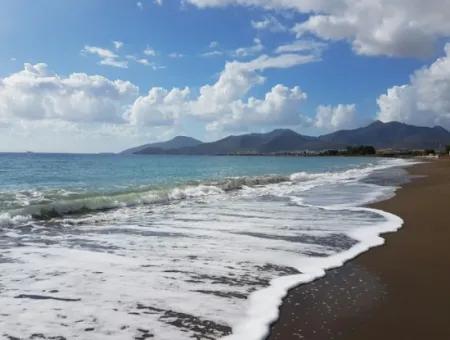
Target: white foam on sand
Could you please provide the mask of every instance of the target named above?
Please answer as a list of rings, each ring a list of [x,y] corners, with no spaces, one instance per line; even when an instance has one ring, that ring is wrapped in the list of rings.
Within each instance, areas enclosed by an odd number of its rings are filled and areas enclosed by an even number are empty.
[[[55,219],[49,222],[33,221],[31,225],[24,220],[0,229],[0,245],[3,250],[0,259],[2,274],[0,278],[0,337],[13,336],[26,339],[35,334],[42,334],[48,337],[63,336],[69,339],[133,339],[153,334],[156,339],[178,340],[193,338],[255,340],[263,339],[268,333],[270,324],[278,317],[278,308],[288,289],[324,275],[327,269],[340,266],[346,261],[369,249],[385,242],[380,233],[397,230],[403,222],[399,217],[379,210],[364,208],[359,205],[394,194],[395,187],[385,187],[361,182],[362,178],[377,170],[407,164],[401,160],[382,161],[371,167],[336,173],[308,174],[293,174],[289,181],[276,181],[248,186],[241,183],[242,189],[230,191],[203,187],[174,192],[177,199],[163,204],[128,207],[76,217]]]
[[[280,305],[290,289],[302,284],[307,283],[324,276],[327,270],[341,266],[349,260],[374,247],[384,244],[384,240],[380,235],[387,232],[393,232],[399,229],[403,225],[403,220],[397,216],[380,210],[365,208],[353,208],[352,211],[369,211],[380,215],[384,217],[385,221],[378,223],[378,225],[349,232],[349,235],[354,239],[360,241],[356,245],[347,250],[325,258],[313,258],[303,259],[296,266],[303,274],[282,277],[273,279],[270,286],[255,292],[251,294],[248,300],[249,305],[245,317],[233,327],[233,334],[222,338],[225,340],[260,340],[265,338],[269,335],[270,325],[278,319]]]

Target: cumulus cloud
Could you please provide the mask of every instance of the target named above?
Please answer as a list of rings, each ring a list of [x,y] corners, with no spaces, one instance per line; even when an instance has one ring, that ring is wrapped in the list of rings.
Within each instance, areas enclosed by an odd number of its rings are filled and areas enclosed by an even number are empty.
[[[205,117],[225,114],[230,111],[230,103],[240,99],[248,93],[251,88],[264,82],[265,78],[261,75],[261,71],[272,68],[289,68],[298,65],[316,61],[315,56],[309,55],[286,54],[273,57],[264,55],[252,60],[248,62],[241,62],[235,61],[226,63],[225,67],[216,83],[201,87],[199,96],[193,104],[193,110],[194,114]]]
[[[86,55],[89,54],[98,56],[100,59],[99,64],[109,66],[120,68],[127,68],[128,64],[126,60],[121,60],[117,54],[108,49],[95,46],[86,45],[81,52],[81,53]]]
[[[243,57],[252,56],[258,54],[264,50],[264,46],[259,38],[255,38],[253,41],[253,45],[251,46],[238,48],[233,52],[233,56],[238,57]]]
[[[273,32],[282,32],[287,31],[287,27],[282,24],[277,18],[272,15],[266,15],[260,20],[252,20],[251,23],[252,27],[256,29],[257,30],[267,30]]]
[[[217,131],[255,129],[262,127],[298,125],[305,118],[301,113],[301,106],[307,96],[298,86],[290,87],[280,84],[274,86],[264,95],[260,97],[249,95],[251,90],[265,82],[264,72],[269,69],[283,69],[319,60],[316,55],[279,54],[274,56],[263,55],[245,62],[235,61],[227,62],[215,83],[202,85],[198,90],[193,90],[188,87],[167,89],[159,87],[152,88],[145,94],[139,95],[138,87],[127,81],[113,80],[97,75],[88,75],[84,73],[74,73],[67,76],[59,75],[49,70],[46,64],[25,64],[24,69],[4,78],[0,78],[0,125],[12,126],[30,140],[27,134],[37,128],[44,141],[45,130],[54,137],[63,135],[62,130],[66,131],[72,141],[76,139],[94,141],[104,135],[109,142],[114,134],[120,135],[121,140],[140,138],[150,131],[155,135],[161,136],[166,131],[179,131],[186,120],[193,121],[203,125],[210,131]],[[102,142],[98,142],[99,150],[104,150]]]
[[[412,124],[428,126],[441,125],[450,130],[450,43],[445,46],[445,55],[437,60],[428,67],[417,70],[410,78],[410,83],[389,88],[386,93],[380,96],[377,101],[379,108],[378,118],[383,121],[399,121]]]
[[[303,120],[303,116],[300,112],[300,105],[308,96],[298,86],[291,88],[278,84],[273,87],[262,99],[251,97],[246,100],[238,100],[234,101],[229,104],[229,113],[221,116],[213,122],[207,125],[207,130],[228,130],[233,131],[264,126],[269,126],[273,125],[282,126],[291,126],[300,124]]]
[[[360,1],[345,1],[337,10],[331,10],[324,14],[315,14],[309,17],[305,22],[297,24],[294,29],[298,36],[308,33],[312,33],[325,39],[335,40],[344,39],[350,40],[356,53],[366,55],[376,55],[426,57],[432,54],[437,39],[450,35],[450,24],[447,19],[450,14],[450,0],[434,0],[426,2],[418,0],[384,0],[378,1],[362,0]]]
[[[127,117],[130,122],[135,125],[168,126],[173,125],[176,119],[188,111],[187,108],[188,103],[187,101],[190,91],[187,87],[183,89],[175,88],[169,90],[159,87],[154,87],[144,96],[140,96],[134,103],[131,108],[127,113]]]
[[[289,88],[282,85],[276,85],[261,99],[253,97],[247,98],[249,91],[256,86],[264,83],[265,79],[261,73],[267,69],[274,68],[287,68],[302,64],[317,61],[316,57],[312,55],[285,54],[272,57],[264,55],[247,62],[227,62],[217,81],[213,84],[208,84],[201,87],[197,96],[193,96],[191,91],[187,88],[182,90],[177,88],[170,90],[159,88],[153,89],[145,96],[139,98],[128,113],[129,119],[135,124],[151,124],[168,125],[175,124],[180,117],[187,116],[206,122],[209,130],[230,130],[239,126],[255,127],[273,124],[286,125],[298,123],[300,118],[299,104],[306,98],[306,94],[297,87]]]
[[[122,115],[128,105],[134,101],[138,94],[138,87],[127,81],[117,80],[113,81],[98,75],[91,76],[84,73],[74,73],[65,78],[50,71],[46,64],[25,64],[23,70],[0,80],[0,117],[7,121],[20,120],[57,120],[73,122],[97,122],[120,123],[124,122]]]
[[[221,7],[233,5],[250,6],[256,6],[271,10],[293,10],[309,15],[305,21],[297,23],[293,29],[298,37],[308,34],[313,34],[321,38],[329,40],[348,40],[356,53],[364,55],[375,55],[425,57],[433,53],[435,43],[441,38],[450,37],[450,0],[431,0],[427,1],[419,0],[336,0],[332,1],[326,0],[184,0],[200,8],[211,7]]]
[[[313,126],[319,129],[326,131],[333,131],[343,129],[350,129],[355,128],[361,125],[361,122],[358,116],[355,104],[339,104],[336,106],[326,106],[322,105],[318,106],[315,117],[313,121]]]

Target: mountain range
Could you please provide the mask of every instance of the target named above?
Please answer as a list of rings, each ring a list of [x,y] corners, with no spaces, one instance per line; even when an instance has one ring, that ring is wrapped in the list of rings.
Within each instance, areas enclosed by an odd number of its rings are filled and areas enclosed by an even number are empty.
[[[191,137],[179,136],[165,142],[143,145],[123,151],[124,154],[199,154],[209,155],[254,153],[263,154],[300,151],[321,151],[333,149],[340,150],[350,146],[369,145],[379,149],[438,149],[450,144],[450,132],[439,126],[433,127],[420,127],[397,122],[384,123],[380,121],[376,121],[367,126],[350,130],[342,130],[316,137],[302,135],[288,129],[277,129],[267,133],[253,133],[241,135],[232,135],[213,142],[204,143]]]
[[[204,143],[192,137],[182,136],[177,136],[170,140],[165,142],[152,143],[139,146],[125,150],[121,153],[126,154],[151,153],[152,150],[156,152],[157,151],[164,151],[181,148],[188,147],[193,147]]]

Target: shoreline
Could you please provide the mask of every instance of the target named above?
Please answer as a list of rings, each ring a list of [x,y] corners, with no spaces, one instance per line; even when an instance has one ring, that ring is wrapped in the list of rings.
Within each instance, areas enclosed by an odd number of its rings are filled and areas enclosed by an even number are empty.
[[[298,286],[290,290],[280,307],[279,319],[272,326],[268,340],[304,339],[312,340],[319,339],[409,339],[450,339],[449,321],[450,299],[445,297],[450,286],[450,250],[447,249],[450,242],[450,225],[447,221],[446,211],[450,197],[450,160],[445,158],[431,162],[419,164],[406,168],[411,178],[411,182],[401,185],[394,197],[369,205],[369,207],[395,214],[404,220],[404,226],[396,232],[381,235],[386,241],[384,246],[374,248],[347,262],[344,266],[327,271],[327,275],[310,283]],[[433,226],[426,229],[424,225]]]

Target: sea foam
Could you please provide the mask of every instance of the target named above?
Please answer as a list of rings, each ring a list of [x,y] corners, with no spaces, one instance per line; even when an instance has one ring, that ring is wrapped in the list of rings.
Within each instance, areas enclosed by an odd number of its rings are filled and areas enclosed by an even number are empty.
[[[152,192],[131,193],[140,197],[136,204],[125,204],[118,198],[112,210],[95,209],[80,215],[64,215],[45,220],[6,215],[2,217],[5,222],[0,230],[2,281],[0,328],[4,336],[28,338],[35,334],[51,337],[102,339],[129,339],[150,337],[165,340],[198,338],[211,339],[263,339],[268,333],[270,324],[278,317],[278,308],[288,289],[323,276],[327,269],[340,266],[346,261],[385,241],[379,234],[397,230],[403,222],[400,218],[389,213],[360,206],[392,195],[397,187],[384,187],[362,180],[375,171],[408,164],[400,160],[379,161],[373,166],[336,172],[318,173],[297,173],[290,176],[267,176],[251,178],[235,178],[215,183],[202,183],[170,189],[164,192],[162,201],[151,199]],[[149,195],[148,201],[142,200],[142,195]]]

